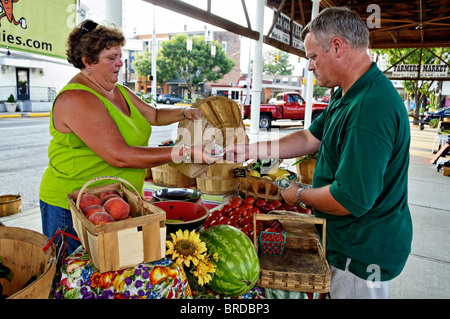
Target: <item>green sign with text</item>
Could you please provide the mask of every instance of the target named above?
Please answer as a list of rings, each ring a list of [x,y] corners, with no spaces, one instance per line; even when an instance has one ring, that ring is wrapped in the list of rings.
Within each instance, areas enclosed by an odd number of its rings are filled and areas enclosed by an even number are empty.
[[[58,58],[66,59],[66,42],[69,34],[75,26],[76,20],[76,0],[0,0],[0,47]]]

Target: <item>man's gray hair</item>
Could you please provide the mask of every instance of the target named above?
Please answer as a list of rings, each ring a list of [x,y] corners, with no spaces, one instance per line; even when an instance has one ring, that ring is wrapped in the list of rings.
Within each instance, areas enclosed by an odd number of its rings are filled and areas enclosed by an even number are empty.
[[[322,46],[325,51],[329,50],[331,43],[331,39],[336,36],[342,39],[355,49],[367,49],[369,44],[369,31],[367,26],[357,13],[346,7],[330,7],[320,12],[313,20],[309,22],[303,30],[301,36],[303,42],[310,31],[314,36],[316,40],[316,44]]]

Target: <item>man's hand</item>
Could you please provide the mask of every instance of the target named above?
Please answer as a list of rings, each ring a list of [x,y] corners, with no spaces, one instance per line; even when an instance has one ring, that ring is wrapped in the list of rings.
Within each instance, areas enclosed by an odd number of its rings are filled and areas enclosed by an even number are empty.
[[[225,160],[233,162],[242,163],[248,160],[249,158],[249,144],[241,143],[243,144],[236,144],[230,145],[224,149],[225,156]]]
[[[296,205],[297,203],[297,192],[300,187],[301,189],[301,186],[294,182],[292,182],[289,187],[284,190],[281,191],[281,194],[283,198],[286,202],[287,203],[291,205]]]

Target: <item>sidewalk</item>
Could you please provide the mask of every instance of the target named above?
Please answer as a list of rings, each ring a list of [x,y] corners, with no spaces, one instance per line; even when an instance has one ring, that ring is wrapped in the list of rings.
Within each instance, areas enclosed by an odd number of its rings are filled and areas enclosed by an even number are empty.
[[[29,117],[40,117],[49,116],[50,112],[0,112],[0,118],[10,118]]]
[[[450,228],[450,176],[443,176],[442,170],[438,173],[435,166],[428,162],[435,156],[432,152],[433,143],[436,133],[435,129],[426,128],[421,132],[417,126],[411,126],[411,133],[412,138],[411,145],[409,175],[409,202],[413,223],[413,238],[412,251],[404,270],[391,284],[390,299],[445,299],[450,298],[450,244],[448,232]],[[40,209],[33,209],[0,219],[6,226],[21,227],[41,232]]]

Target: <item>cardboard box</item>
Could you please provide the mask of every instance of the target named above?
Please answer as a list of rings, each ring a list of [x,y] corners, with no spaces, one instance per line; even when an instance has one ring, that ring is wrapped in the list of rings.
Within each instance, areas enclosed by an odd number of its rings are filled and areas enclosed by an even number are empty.
[[[88,252],[94,264],[100,273],[134,267],[140,263],[158,260],[165,257],[166,228],[165,224],[166,214],[163,210],[145,201],[134,188],[127,181],[114,177],[101,177],[92,180],[85,184],[81,190],[68,195],[69,204],[72,215],[73,225],[82,244]],[[86,192],[99,196],[104,190],[117,189],[130,206],[130,214],[135,217],[96,226],[87,219],[79,208],[78,195]],[[122,182],[96,187],[86,188],[92,183],[101,179],[114,179]],[[134,193],[125,187],[124,183],[129,185],[134,189]]]

